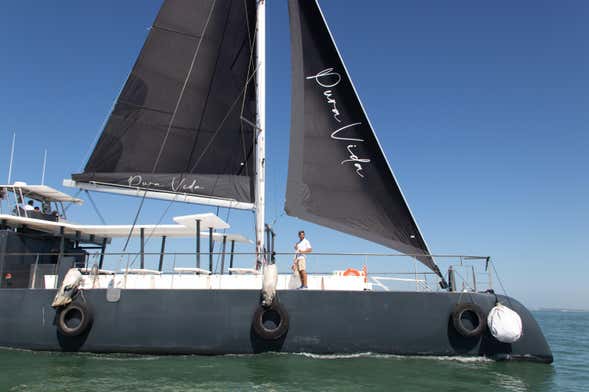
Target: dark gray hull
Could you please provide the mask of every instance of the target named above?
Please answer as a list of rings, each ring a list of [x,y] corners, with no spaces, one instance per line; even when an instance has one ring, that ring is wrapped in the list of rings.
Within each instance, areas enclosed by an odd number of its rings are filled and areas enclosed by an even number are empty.
[[[485,356],[497,359],[521,359],[551,363],[552,353],[536,321],[525,307],[513,299],[499,298],[521,316],[524,329],[522,338],[514,344],[504,344],[495,340],[487,330],[477,338],[465,338],[456,332],[451,321],[452,310],[459,301],[476,303],[486,314],[494,305],[495,295],[480,294],[401,292],[297,291],[279,291],[279,299],[291,318],[288,332],[280,340],[270,341],[259,338],[252,329],[252,317],[258,306],[260,293],[252,290],[122,290],[119,302],[106,301],[106,290],[96,289],[83,293],[93,312],[94,320],[88,332],[78,337],[66,337],[58,333],[55,323],[56,311],[49,306],[56,290],[4,289],[0,292],[0,346],[37,350],[95,352],[100,353],[191,354],[239,354],[269,351],[316,353],[320,354],[369,352],[405,355],[459,356]]]

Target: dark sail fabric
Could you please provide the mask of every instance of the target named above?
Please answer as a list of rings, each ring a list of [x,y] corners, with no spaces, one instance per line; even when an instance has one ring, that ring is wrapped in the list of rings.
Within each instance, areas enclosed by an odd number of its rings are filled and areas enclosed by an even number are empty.
[[[254,130],[242,117],[255,124],[256,109],[254,40],[256,25],[256,0],[165,0],[151,29],[141,52],[106,124],[102,134],[82,174],[72,175],[74,181],[102,183],[112,185],[235,200],[241,202],[254,202]]]
[[[292,80],[292,110],[289,165],[285,211],[290,215],[381,244],[406,254],[413,255],[440,276],[440,271],[429,255],[429,251],[415,222],[373,131],[337,50],[316,0],[289,0],[291,35]]]

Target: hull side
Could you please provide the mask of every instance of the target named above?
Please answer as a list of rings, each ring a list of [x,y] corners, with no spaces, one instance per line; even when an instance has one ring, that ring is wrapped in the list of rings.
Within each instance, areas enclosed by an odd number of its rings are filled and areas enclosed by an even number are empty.
[[[495,295],[481,293],[373,292],[325,291],[279,291],[279,300],[288,313],[290,321],[288,332],[280,340],[270,341],[261,339],[253,332],[252,318],[259,302],[260,292],[253,290],[122,290],[119,302],[107,302],[105,289],[85,290],[84,295],[92,310],[94,321],[88,332],[78,337],[65,337],[58,333],[55,323],[56,311],[49,306],[56,290],[34,289],[0,289],[0,346],[36,350],[162,354],[243,354],[270,351],[316,353],[320,354],[368,352],[404,355],[465,356],[485,356],[498,359],[521,359],[552,363],[552,353],[536,321],[525,307],[511,298],[499,297],[501,301],[517,312],[522,318],[524,329],[522,338],[514,344],[504,344],[495,340],[487,330],[477,338],[465,338],[456,332],[451,321],[451,313],[456,303],[475,302],[486,314],[495,304]]]

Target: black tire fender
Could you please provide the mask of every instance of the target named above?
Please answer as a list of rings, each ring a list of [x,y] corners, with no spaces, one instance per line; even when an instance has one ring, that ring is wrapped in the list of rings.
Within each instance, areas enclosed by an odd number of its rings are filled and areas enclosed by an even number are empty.
[[[289,328],[289,318],[288,313],[284,307],[276,300],[270,306],[266,307],[260,305],[256,310],[253,317],[252,326],[256,335],[265,340],[277,340],[285,335]],[[269,324],[274,326],[270,328]]]
[[[465,337],[476,337],[481,335],[485,330],[487,326],[486,319],[482,310],[479,306],[473,303],[464,303],[456,305],[452,313],[452,319],[454,327],[459,334]],[[464,318],[469,318],[476,327],[473,328],[464,324]]]
[[[93,314],[89,306],[84,302],[75,300],[59,311],[57,319],[57,327],[60,333],[65,336],[78,336],[86,332],[90,327],[93,321]]]

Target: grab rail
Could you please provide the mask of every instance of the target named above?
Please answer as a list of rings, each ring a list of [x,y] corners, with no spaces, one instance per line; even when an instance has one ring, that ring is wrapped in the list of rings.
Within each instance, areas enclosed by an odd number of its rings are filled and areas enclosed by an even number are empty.
[[[310,275],[332,275],[336,269],[356,268],[360,270],[367,265],[367,281],[377,290],[398,290],[401,288],[420,291],[441,290],[438,286],[439,276],[425,267],[410,255],[394,253],[319,252],[306,255],[310,262]],[[72,252],[13,252],[0,254],[0,287],[10,287],[9,280],[14,278],[16,273],[10,271],[16,264],[10,261],[12,257],[20,259],[19,265],[31,268],[28,272],[22,269],[20,273],[28,273],[30,289],[38,286],[43,273],[47,274],[50,270],[55,276],[60,273],[58,259],[73,257],[71,261],[75,266],[89,268],[103,260],[111,269],[122,270],[132,268],[141,255],[137,252],[101,252],[99,248]],[[491,259],[485,256],[479,256],[446,254],[444,255],[431,255],[438,265],[447,267],[454,277],[452,281],[454,291],[478,291],[492,288],[493,279],[492,270],[489,266]],[[180,267],[194,267],[195,252],[143,252],[144,257],[153,259],[156,268],[165,273],[173,273],[174,269]],[[255,263],[256,254],[252,252],[210,252],[211,256],[217,256],[217,262],[211,272],[217,274],[231,273],[227,267],[234,267],[233,263],[221,269],[220,257],[230,254],[237,259],[235,264],[250,267]],[[276,252],[275,257],[281,271],[291,273],[290,266],[295,252]],[[399,262],[387,264],[386,259],[410,261],[408,268],[399,268]],[[165,265],[158,266],[160,260],[166,261]],[[46,265],[40,273],[41,265]]]

